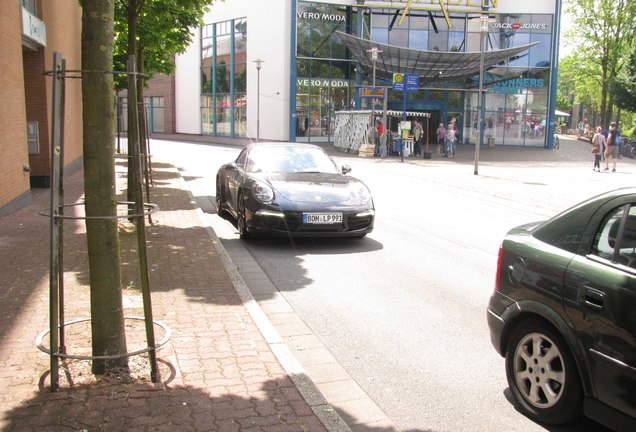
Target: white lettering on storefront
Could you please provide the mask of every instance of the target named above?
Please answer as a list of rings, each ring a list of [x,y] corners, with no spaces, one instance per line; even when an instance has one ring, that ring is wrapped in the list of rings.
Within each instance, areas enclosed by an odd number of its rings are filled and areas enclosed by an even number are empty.
[[[491,25],[493,29],[514,29],[512,30],[527,29],[542,30],[547,29],[547,24],[543,23],[495,23]]]
[[[336,22],[346,22],[346,16],[342,15],[324,13],[312,12],[297,12],[297,18],[301,20],[325,21]]]
[[[349,82],[345,80],[331,79],[324,79],[316,78],[312,79],[308,78],[297,78],[297,86],[301,86],[324,87],[349,87]]]

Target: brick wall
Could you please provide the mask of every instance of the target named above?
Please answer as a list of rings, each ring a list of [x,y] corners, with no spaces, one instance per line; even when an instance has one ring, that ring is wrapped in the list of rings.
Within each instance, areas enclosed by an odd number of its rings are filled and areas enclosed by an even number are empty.
[[[19,2],[11,1],[3,5],[0,18],[0,74],[2,81],[0,88],[0,101],[2,108],[0,112],[0,209],[4,206],[29,191],[29,175],[23,171],[23,165],[28,164],[28,153],[26,129],[26,116],[24,104],[24,84],[22,64],[21,28],[20,7]]]
[[[42,14],[47,26],[47,46],[45,50],[43,70],[52,70],[54,52],[60,52],[66,61],[66,70],[81,70],[81,10],[76,0],[40,0],[42,4]],[[64,136],[65,154],[64,166],[66,166],[82,156],[83,150],[82,141],[82,118],[81,79],[66,79]],[[47,93],[49,101],[47,109],[50,117],[50,99],[52,92],[52,78],[46,78]]]
[[[21,7],[19,1],[12,0],[4,3],[0,21],[0,75],[3,79],[3,84],[0,88],[0,99],[3,108],[0,112],[0,209],[8,208],[21,197],[27,196],[32,184],[47,185],[50,174],[50,135],[52,79],[42,73],[52,69],[53,52],[60,52],[67,61],[66,69],[80,70],[81,10],[76,0],[38,1],[39,18],[46,24],[46,47],[22,46]],[[66,79],[64,136],[65,156],[64,165],[81,166],[82,147],[81,80]],[[26,121],[38,121],[40,154],[29,155],[26,128]],[[30,174],[22,168],[30,164]]]
[[[164,96],[164,133],[169,134],[174,134],[176,129],[175,122],[175,109],[174,105],[175,95],[175,85],[174,76],[168,76],[160,74],[155,74],[154,78],[148,82],[149,88],[144,92],[145,96]]]

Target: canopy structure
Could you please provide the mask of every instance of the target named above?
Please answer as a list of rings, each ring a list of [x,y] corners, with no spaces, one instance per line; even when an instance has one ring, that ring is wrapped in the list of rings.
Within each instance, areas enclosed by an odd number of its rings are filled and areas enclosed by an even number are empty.
[[[569,117],[570,115],[570,114],[559,110],[555,110],[555,114],[558,118],[558,116],[562,116]]]
[[[420,75],[420,88],[434,84],[453,83],[462,83],[467,79],[479,74],[481,52],[454,52],[424,51],[383,44],[360,38],[344,33],[336,31],[337,35],[352,53],[357,62],[361,64],[367,73],[373,70],[373,64],[368,51],[374,47],[381,51],[375,64],[376,78],[392,81],[393,73],[416,74]],[[540,42],[505,49],[484,51],[484,64],[486,69],[505,61],[525,51]]]

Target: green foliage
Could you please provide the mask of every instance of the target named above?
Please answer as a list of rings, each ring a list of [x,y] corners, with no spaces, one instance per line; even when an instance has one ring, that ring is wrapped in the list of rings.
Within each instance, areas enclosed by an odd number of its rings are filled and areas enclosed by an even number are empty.
[[[202,20],[205,12],[210,9],[206,8],[216,0],[115,0],[115,37],[114,70],[119,71],[125,71],[127,60],[129,55],[143,56],[143,70],[151,76],[155,73],[170,75],[175,72],[174,56],[184,52],[190,44],[194,35],[193,31],[203,24]],[[130,52],[128,29],[132,22],[136,27],[136,52]],[[122,75],[116,80],[116,89],[120,90],[127,87],[126,77]]]
[[[636,40],[636,3],[632,0],[567,0],[567,11],[572,15],[573,27],[563,35],[565,44],[574,46],[573,53],[560,62],[560,77],[562,81],[567,76],[569,91],[577,96],[575,100],[601,112],[601,121],[606,124],[613,116],[613,107],[609,88],[612,81],[621,71],[624,58]]]
[[[616,106],[621,109],[626,110],[632,113],[636,113],[636,46],[625,63],[622,71],[610,84],[610,92],[613,97],[613,101]]]

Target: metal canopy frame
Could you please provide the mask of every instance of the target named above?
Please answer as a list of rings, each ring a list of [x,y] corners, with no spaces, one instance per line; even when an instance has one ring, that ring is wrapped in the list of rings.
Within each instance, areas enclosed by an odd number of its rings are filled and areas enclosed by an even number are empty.
[[[425,87],[432,84],[461,83],[478,74],[480,70],[480,52],[447,52],[418,50],[388,45],[364,39],[338,31],[334,32],[351,52],[356,61],[367,71],[372,70],[374,66],[368,53],[373,47],[378,49],[378,57],[375,63],[377,78],[393,81],[393,73],[416,74],[420,75],[420,87]],[[489,68],[497,65],[525,51],[540,42],[535,42],[530,44],[505,49],[488,51],[484,52],[484,64]]]

